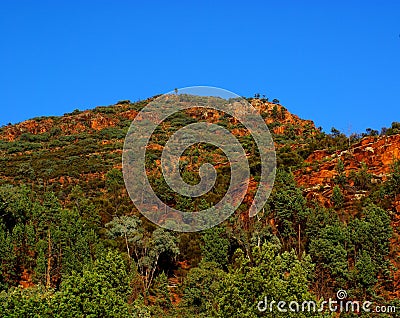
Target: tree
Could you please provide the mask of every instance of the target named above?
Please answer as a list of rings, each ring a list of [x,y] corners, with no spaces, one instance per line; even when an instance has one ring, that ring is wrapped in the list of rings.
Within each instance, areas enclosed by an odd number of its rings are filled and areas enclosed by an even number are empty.
[[[377,280],[378,269],[376,265],[371,258],[369,254],[365,251],[361,251],[359,254],[352,274],[355,280],[361,287],[364,291],[365,296],[365,290],[372,287],[377,283],[378,279]]]
[[[348,273],[348,255],[346,247],[349,245],[349,234],[347,228],[339,223],[327,225],[319,230],[318,234],[310,239],[309,248],[309,252],[316,265],[316,277],[314,289],[318,296],[326,296],[333,290],[328,290],[333,287],[343,287],[342,285],[347,281]]]
[[[164,271],[162,273],[155,278],[153,286],[151,290],[150,289],[151,294],[156,298],[155,306],[162,308],[163,310],[171,308],[172,306],[171,296],[168,287],[168,278]]]
[[[124,191],[124,184],[123,175],[121,171],[117,169],[111,169],[106,175],[106,186],[108,191],[111,195],[111,200],[115,209],[115,213],[117,213],[118,209],[120,206],[122,201],[121,198],[122,191]]]
[[[361,134],[365,137],[366,136],[376,136],[380,133],[378,131],[370,128],[367,128],[366,131],[366,133]]]
[[[229,243],[228,239],[224,236],[224,229],[220,227],[215,227],[204,232],[203,236],[204,244],[202,247],[203,256],[203,260],[207,262],[214,262],[222,268],[226,268],[228,261],[228,255]]]
[[[218,285],[225,275],[222,269],[214,262],[201,261],[199,266],[191,269],[188,273],[183,286],[184,290],[182,302],[182,307],[196,315],[205,314],[205,317],[209,317],[214,310],[216,289]]]
[[[120,217],[116,217],[110,222],[106,224],[106,228],[108,228],[108,235],[113,238],[119,237],[123,237],[125,244],[126,250],[129,260],[131,259],[131,253],[129,245],[130,244],[138,241],[142,238],[142,234],[139,229],[139,226],[141,222],[138,217],[134,216],[122,216]]]
[[[281,103],[280,102],[279,100],[275,98],[275,99],[272,100],[272,103],[277,104]]]
[[[129,288],[129,278],[126,266],[120,254],[114,251],[108,251],[94,262],[93,266],[86,266],[82,273],[83,274],[75,273],[68,278],[61,286],[61,292],[56,294],[54,298],[54,304],[56,317],[131,317],[127,300]]]
[[[350,177],[354,182],[354,186],[362,190],[368,190],[371,186],[371,181],[372,175],[368,172],[368,168],[366,164],[363,162],[361,164],[361,168],[356,172],[351,171]]]
[[[391,126],[391,128],[387,129],[385,133],[388,135],[392,135],[399,134],[400,132],[400,122],[393,122]]]
[[[387,266],[385,259],[390,250],[390,238],[392,237],[393,231],[391,224],[390,218],[387,212],[381,208],[371,204],[363,209],[363,217],[360,219],[356,219],[349,223],[350,232],[354,246],[354,257],[357,258],[358,251],[363,251],[367,252],[375,263],[383,268]]]
[[[90,228],[94,230],[98,229],[101,224],[101,218],[94,204],[86,197],[84,192],[80,186],[78,184],[72,188],[71,192],[68,197],[68,201],[70,202],[70,206],[67,207],[74,211],[79,215],[79,216],[88,226]]]
[[[334,138],[341,136],[342,134],[339,130],[334,127],[331,128],[331,133]]]
[[[133,254],[137,265],[138,271],[143,277],[143,292],[146,294],[153,282],[160,257],[163,254],[168,257],[173,258],[179,253],[178,242],[175,236],[174,236],[169,232],[161,228],[154,230],[152,234],[146,233],[144,231],[140,226],[141,221],[135,216],[124,216],[120,218],[116,217],[110,222],[106,224],[110,237],[123,237],[126,250],[130,259]]]
[[[332,196],[331,195],[331,200],[333,203],[335,208],[340,209],[343,205],[344,201],[344,197],[340,189],[336,184],[333,189]]]
[[[347,182],[347,178],[345,173],[345,169],[343,161],[339,158],[336,166],[336,170],[337,174],[334,178],[334,183],[343,187],[346,183]]]
[[[313,265],[309,256],[304,255],[299,259],[294,251],[279,253],[279,247],[270,243],[266,243],[259,247],[253,247],[254,262],[249,261],[239,249],[235,254],[234,262],[228,273],[224,275],[222,280],[217,286],[214,298],[214,309],[218,317],[257,317],[265,313],[260,312],[260,301],[268,300],[269,301],[296,301],[300,303],[315,299],[308,290],[308,286],[313,270]],[[308,317],[309,313],[287,312],[281,313],[276,310],[272,313],[274,317]],[[321,316],[316,313],[314,317]]]
[[[293,174],[278,168],[275,180],[275,185],[268,204],[268,209],[270,213],[270,218],[275,220],[276,227],[282,240],[282,243],[286,250],[290,250],[295,247],[298,249],[299,256],[301,253],[301,229],[305,227],[305,223],[309,210],[306,205],[306,200],[303,196],[302,190],[297,187]]]
[[[148,290],[152,284],[154,277],[155,272],[157,268],[160,257],[163,254],[171,258],[175,258],[179,253],[178,242],[175,236],[174,236],[169,232],[161,228],[157,228],[152,234],[149,240],[145,240],[144,244],[140,246],[141,250],[141,256],[138,261],[140,264],[139,268],[140,268],[145,277],[145,289]]]

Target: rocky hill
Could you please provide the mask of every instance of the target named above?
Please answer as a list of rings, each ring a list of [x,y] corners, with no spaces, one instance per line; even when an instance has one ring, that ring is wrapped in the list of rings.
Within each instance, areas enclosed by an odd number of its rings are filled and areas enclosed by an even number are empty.
[[[278,170],[274,188],[264,209],[254,218],[249,219],[247,210],[257,187],[260,165],[254,141],[247,130],[231,117],[211,109],[193,108],[170,117],[153,134],[146,152],[146,167],[150,184],[161,199],[169,205],[190,212],[202,209],[218,201],[225,193],[230,171],[226,159],[218,150],[201,144],[181,157],[183,178],[196,184],[199,166],[206,161],[214,165],[218,174],[216,185],[204,198],[189,199],[171,191],[160,173],[160,156],[168,136],[181,127],[197,121],[217,123],[227,128],[236,136],[248,156],[251,175],[249,189],[236,217],[230,218],[212,232],[172,234],[157,231],[156,227],[139,214],[128,197],[121,174],[121,159],[124,140],[132,120],[154,97],[140,102],[121,101],[116,104],[83,111],[77,110],[59,117],[40,117],[0,128],[0,211],[3,217],[0,227],[0,291],[13,286],[59,288],[62,281],[85,264],[100,266],[95,256],[107,247],[115,249],[121,260],[137,266],[134,283],[129,284],[132,299],[144,299],[143,306],[151,306],[154,317],[169,311],[174,318],[189,310],[195,313],[205,309],[197,304],[207,300],[214,307],[214,293],[220,292],[220,304],[228,293],[227,288],[244,273],[258,272],[275,264],[270,279],[280,279],[276,286],[288,286],[287,294],[293,290],[292,281],[303,281],[302,290],[319,299],[333,297],[338,289],[348,289],[354,297],[373,297],[377,301],[388,303],[400,298],[400,125],[395,123],[379,135],[372,131],[362,135],[346,136],[335,130],[328,134],[315,127],[311,120],[304,120],[291,113],[282,105],[257,98],[248,100],[260,113],[269,127],[275,143]],[[161,247],[155,244],[167,241],[175,248],[159,255],[155,264],[149,265],[147,252]],[[128,221],[134,230],[130,241],[120,235],[120,220]],[[273,263],[288,260],[298,268],[287,270],[286,265]],[[252,254],[264,244],[269,247],[262,256]],[[219,282],[217,277],[224,277],[229,284]],[[261,275],[251,275],[245,279],[253,280]],[[209,281],[217,273],[216,282]],[[171,305],[163,302],[170,297]],[[201,300],[195,295],[205,295]]]
[[[2,164],[0,168],[0,178],[9,181],[14,179],[22,181],[29,181],[29,175],[33,175],[43,182],[65,185],[66,182],[73,184],[85,183],[93,179],[104,179],[104,174],[113,167],[120,168],[123,142],[130,124],[142,107],[154,98],[134,103],[123,101],[111,106],[101,106],[91,110],[81,111],[77,110],[59,117],[42,117],[29,120],[13,125],[3,126],[0,130],[0,153],[2,153]],[[287,111],[283,106],[256,99],[249,99],[254,107],[260,111],[276,138],[278,148],[290,140],[303,140],[303,136],[310,136],[319,133],[311,120],[303,120]],[[203,113],[195,109],[186,111],[186,121],[190,118],[212,122],[221,122],[228,119],[219,117],[220,113],[210,110],[205,117]],[[242,129],[232,129],[233,133],[239,136],[247,135],[246,131]],[[19,173],[25,169],[29,169],[30,174]],[[148,147],[155,150],[158,145],[152,144]],[[229,123],[234,126],[235,122]]]
[[[294,172],[298,184],[304,187],[309,197],[316,196],[329,205],[328,199],[335,184],[335,179],[338,175],[337,165],[340,160],[343,164],[344,174],[350,180],[349,199],[359,199],[367,192],[363,190],[356,191],[355,180],[350,177],[364,168],[365,168],[368,175],[368,183],[373,184],[378,184],[386,181],[391,172],[392,165],[395,161],[400,159],[400,135],[394,135],[390,136],[384,136],[366,137],[354,144],[345,150],[339,150],[332,153],[322,150],[318,150],[309,155],[303,168],[299,169]],[[400,213],[400,202],[394,202],[396,211]],[[323,189],[323,192],[319,191]]]

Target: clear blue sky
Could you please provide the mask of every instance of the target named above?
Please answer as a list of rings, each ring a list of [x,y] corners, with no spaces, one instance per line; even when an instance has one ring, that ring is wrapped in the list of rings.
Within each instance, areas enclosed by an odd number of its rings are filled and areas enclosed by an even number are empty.
[[[253,96],[255,92],[279,99],[290,111],[311,120],[328,131],[334,126],[344,131],[361,131],[369,127],[378,129],[400,119],[400,1],[267,1],[103,1],[34,1],[2,0],[0,6],[0,125],[19,122],[40,115],[58,115],[78,109],[86,109],[101,105],[108,105],[123,99],[136,100],[167,92],[177,87],[208,85],[224,88],[243,96]]]

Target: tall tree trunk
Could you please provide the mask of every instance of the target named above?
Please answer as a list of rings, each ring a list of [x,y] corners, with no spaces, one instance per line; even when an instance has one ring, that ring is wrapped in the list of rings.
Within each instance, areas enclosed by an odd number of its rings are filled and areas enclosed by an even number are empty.
[[[129,246],[126,232],[125,234],[125,240],[128,256],[129,260],[129,264],[131,264],[131,258]]]

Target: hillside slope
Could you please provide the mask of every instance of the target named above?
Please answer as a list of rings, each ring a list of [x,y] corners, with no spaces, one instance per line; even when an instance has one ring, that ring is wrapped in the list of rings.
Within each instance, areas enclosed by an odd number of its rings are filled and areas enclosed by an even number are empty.
[[[375,133],[346,136],[335,130],[330,134],[323,133],[311,120],[303,120],[280,105],[261,99],[248,99],[268,125],[274,140],[277,157],[277,174],[273,191],[263,210],[255,218],[249,218],[247,211],[258,185],[261,165],[254,140],[249,133],[236,119],[211,109],[192,108],[168,118],[154,132],[146,151],[146,168],[149,181],[158,196],[170,206],[192,213],[220,201],[230,177],[229,161],[218,149],[200,144],[184,152],[180,160],[184,180],[194,184],[199,181],[198,170],[207,161],[215,166],[218,175],[215,187],[203,197],[191,198],[178,195],[169,188],[161,174],[159,159],[168,137],[180,128],[197,121],[216,123],[226,128],[239,140],[248,157],[251,175],[249,188],[243,203],[233,216],[211,231],[196,233],[173,233],[160,229],[143,217],[131,202],[124,185],[121,160],[124,140],[132,121],[146,104],[153,101],[155,97],[140,102],[121,101],[114,105],[97,107],[91,110],[76,111],[57,117],[40,117],[0,128],[0,285],[13,305],[14,287],[21,286],[42,297],[64,292],[62,282],[74,284],[74,279],[91,280],[91,271],[82,272],[82,268],[103,268],[105,261],[110,267],[118,266],[102,256],[105,250],[112,249],[120,263],[132,281],[124,285],[131,295],[120,302],[146,309],[154,316],[181,317],[209,316],[210,308],[225,308],[228,314],[232,308],[225,295],[238,294],[238,306],[246,303],[246,312],[255,311],[254,291],[243,286],[260,286],[258,292],[296,293],[302,297],[324,298],[335,297],[337,290],[346,288],[354,299],[370,299],[387,305],[400,299],[400,132],[396,123],[379,135]],[[275,279],[272,290],[263,288]],[[232,281],[241,282],[240,286],[233,286]],[[148,261],[156,254],[154,264]],[[264,272],[269,275],[255,275]]]

